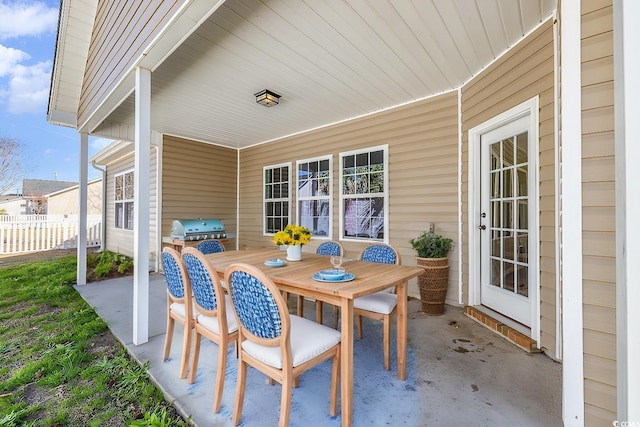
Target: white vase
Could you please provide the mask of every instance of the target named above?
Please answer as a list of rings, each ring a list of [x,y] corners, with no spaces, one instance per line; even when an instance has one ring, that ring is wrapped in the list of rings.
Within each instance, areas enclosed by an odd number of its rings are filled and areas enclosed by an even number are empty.
[[[285,258],[289,261],[300,261],[302,256],[302,245],[294,245],[290,246],[287,246],[287,258]]]

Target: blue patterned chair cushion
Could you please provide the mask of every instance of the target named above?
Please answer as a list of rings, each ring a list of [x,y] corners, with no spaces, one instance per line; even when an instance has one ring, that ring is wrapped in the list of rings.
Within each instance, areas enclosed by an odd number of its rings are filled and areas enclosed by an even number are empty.
[[[333,242],[322,242],[318,247],[315,253],[319,255],[336,256],[341,256],[341,248],[337,243]]]
[[[183,278],[181,274],[178,262],[171,254],[164,252],[163,251],[162,256],[163,267],[165,275],[165,279],[168,289],[168,290],[174,299],[179,299],[184,298],[184,285]]]
[[[215,310],[217,306],[216,298],[211,277],[203,264],[196,257],[191,254],[185,254],[183,258],[187,272],[189,277],[194,298],[199,306],[206,310]]]
[[[265,287],[262,282],[253,276],[243,271],[234,271],[228,280],[231,291],[232,300],[237,314],[243,327],[256,336],[269,339],[279,337],[282,331],[282,322],[275,299],[267,287]]]
[[[373,262],[378,263],[395,264],[396,262],[396,255],[393,249],[387,246],[383,245],[369,245],[363,252],[361,257],[362,261]]]
[[[200,243],[195,247],[204,254],[209,254],[221,252],[225,250],[223,246],[219,241],[214,240],[204,241]]]

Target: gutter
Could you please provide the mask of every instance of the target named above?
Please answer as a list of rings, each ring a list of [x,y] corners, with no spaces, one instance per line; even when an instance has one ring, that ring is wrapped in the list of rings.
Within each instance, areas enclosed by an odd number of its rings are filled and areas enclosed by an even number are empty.
[[[102,193],[101,220],[102,224],[101,231],[101,244],[100,251],[104,251],[106,247],[106,175],[107,169],[106,165],[103,169],[97,166],[94,159],[94,161],[91,161],[91,166],[102,174]]]

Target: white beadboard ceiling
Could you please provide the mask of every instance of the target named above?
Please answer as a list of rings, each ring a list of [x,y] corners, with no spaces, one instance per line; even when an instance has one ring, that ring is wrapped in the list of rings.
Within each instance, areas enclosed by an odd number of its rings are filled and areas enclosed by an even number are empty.
[[[555,0],[227,0],[152,73],[152,128],[159,132],[236,148],[243,148],[456,89],[510,48],[550,16],[556,8]],[[134,96],[130,95],[92,133],[109,137],[120,137],[113,129],[134,128]],[[254,94],[263,89],[269,89],[281,95],[279,105],[269,108],[256,104]]]

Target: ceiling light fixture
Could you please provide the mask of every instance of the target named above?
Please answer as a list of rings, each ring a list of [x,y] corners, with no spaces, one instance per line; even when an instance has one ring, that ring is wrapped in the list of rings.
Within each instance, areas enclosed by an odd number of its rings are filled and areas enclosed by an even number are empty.
[[[279,103],[279,99],[281,96],[269,90],[265,89],[255,94],[256,100],[257,103],[265,106],[270,107]]]

